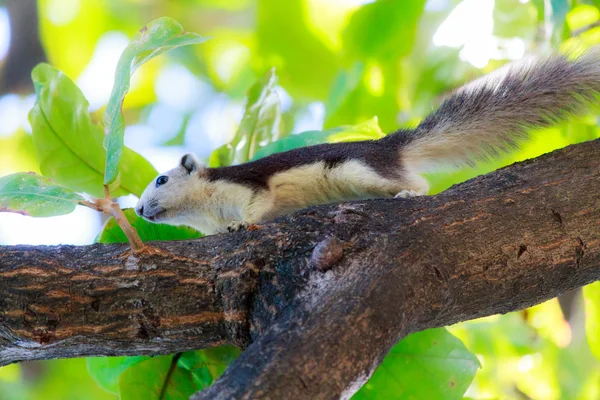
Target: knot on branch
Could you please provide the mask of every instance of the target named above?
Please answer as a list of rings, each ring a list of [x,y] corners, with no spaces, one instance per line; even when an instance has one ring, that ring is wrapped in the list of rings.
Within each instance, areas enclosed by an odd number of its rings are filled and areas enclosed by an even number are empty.
[[[328,237],[317,245],[313,251],[311,258],[311,265],[321,272],[324,272],[330,269],[338,262],[342,259],[344,250],[343,243],[338,239],[334,237]]]

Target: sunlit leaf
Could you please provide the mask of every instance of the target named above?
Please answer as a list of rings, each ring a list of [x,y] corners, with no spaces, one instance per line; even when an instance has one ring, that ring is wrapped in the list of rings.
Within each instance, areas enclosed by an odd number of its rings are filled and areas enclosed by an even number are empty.
[[[586,317],[585,319],[587,340],[593,354],[600,360],[600,282],[596,282],[582,288],[585,302],[585,313]]]
[[[371,63],[367,65],[355,64],[352,70],[341,72],[337,82],[346,82],[347,87],[336,85],[334,89],[340,92],[330,96],[325,115],[324,127],[328,129],[345,124],[356,124],[376,114],[383,129],[387,132],[395,131],[399,126],[398,122],[399,110],[402,110],[401,100],[396,89],[403,78],[400,70],[393,63]]]
[[[216,167],[247,162],[259,151],[260,147],[280,138],[280,123],[281,115],[279,97],[274,89],[277,83],[277,77],[273,68],[266,75],[255,83],[248,91],[245,111],[237,131],[231,142],[215,150],[210,159],[210,166]]]
[[[78,87],[66,75],[47,64],[40,64],[32,71],[32,77],[37,96],[36,103],[29,115],[33,136],[34,145],[42,174],[75,191],[88,193],[96,197],[103,197],[104,160],[106,153],[102,145],[103,134],[102,128],[92,123],[88,110],[89,104]],[[139,196],[157,173],[150,163],[141,156],[130,149],[126,148],[123,154],[123,159],[120,166],[120,180],[111,187],[114,197],[131,193]]]
[[[240,354],[241,350],[233,346],[222,346],[203,350],[184,353],[179,360],[178,365],[192,372],[196,386],[200,390],[210,386]]]
[[[465,348],[461,341],[442,328],[412,334],[405,338],[392,349],[367,383],[353,396],[353,400],[372,399],[413,399],[444,400],[461,399],[474,377],[479,365],[477,358]]]
[[[374,117],[359,124],[351,126],[342,126],[340,132],[335,132],[328,136],[328,141],[333,143],[338,142],[356,141],[365,140],[375,140],[380,139],[386,135],[381,130],[378,124],[378,117]]]
[[[537,325],[539,321],[528,321],[530,316],[528,311],[515,312],[504,315],[497,315],[461,323],[451,327],[450,331],[462,340],[468,348],[480,358],[483,366],[477,373],[473,383],[477,393],[486,393],[488,398],[505,399],[519,398],[524,392],[531,398],[547,399],[552,398],[583,398],[576,395],[567,395],[572,390],[567,388],[577,387],[581,382],[578,377],[586,376],[585,369],[590,367],[590,355],[587,346],[581,346],[581,340],[575,347],[573,342],[569,350],[558,347],[552,341],[545,338],[531,325]],[[559,396],[557,389],[559,382],[561,387]],[[584,354],[580,351],[585,347]]]
[[[297,99],[302,98],[317,99],[325,96],[332,81],[338,69],[339,58],[326,44],[323,39],[312,27],[306,17],[307,0],[258,0],[256,7],[256,15],[257,61],[262,68],[276,67],[278,71],[286,71],[281,77],[282,85]]]
[[[584,4],[580,4],[571,9],[566,16],[566,20],[569,27],[572,31],[583,28],[596,22],[600,19],[600,11],[595,7],[590,5]]]
[[[0,368],[0,391],[2,400],[35,400],[39,399],[66,400],[117,400],[114,395],[99,389],[93,378],[88,374],[85,358],[72,358],[68,359],[55,359],[36,362],[36,366],[45,372],[37,377],[35,384],[24,384],[29,376],[27,368],[21,363],[11,364],[21,369],[21,375],[18,381],[9,382],[2,378],[4,366]]]
[[[78,203],[84,200],[84,198],[72,191],[53,182],[49,179],[39,175],[30,173],[16,173],[4,177],[0,177],[0,211],[14,212],[37,217],[46,217],[67,214],[73,211]]]
[[[161,399],[161,395],[164,395],[162,399],[177,400],[188,400],[191,395],[197,391],[192,374],[189,370],[176,366],[171,370],[173,356],[161,356],[145,360],[130,367],[120,376],[119,383],[119,395],[121,400],[154,399]]]
[[[331,88],[328,100],[326,104],[328,114],[334,114],[340,108],[350,95],[353,92],[358,88],[362,81],[365,69],[364,63],[360,62],[355,62],[349,70],[340,71],[335,79]]]
[[[402,61],[411,55],[416,42],[419,23],[423,14],[425,0],[420,0],[400,3],[394,0],[382,0],[368,3],[357,9],[351,16],[342,36],[344,45],[344,53],[348,66],[338,73],[326,104],[326,117],[323,125],[328,128],[346,124],[354,124],[372,115],[377,115],[384,130],[391,131],[398,128],[398,111],[409,111],[410,100],[406,98],[414,75],[415,79],[421,71],[410,73],[410,63]]]
[[[119,378],[128,368],[141,362],[152,358],[148,356],[134,356],[132,357],[90,357],[86,359],[87,367],[88,371],[101,388],[110,393],[119,394]]]
[[[124,133],[125,127],[122,106],[125,96],[129,90],[131,77],[137,68],[152,58],[172,49],[182,46],[200,43],[207,39],[197,34],[185,32],[180,24],[172,18],[162,17],[148,24],[134,36],[120,58],[116,69],[114,86],[104,116],[105,137],[104,146],[107,150],[106,167],[104,184],[111,184],[117,179],[119,172],[119,165],[124,145]]]
[[[21,171],[30,171],[39,173],[39,165],[37,161],[32,136],[18,130],[16,133],[7,137],[0,137],[0,176]]]
[[[395,0],[380,0],[365,5],[357,10],[352,16],[344,33],[345,50],[359,59],[370,57],[377,57],[381,59],[395,59],[407,55],[412,49],[416,34],[416,28],[420,17],[423,12],[426,0],[419,0],[399,3]]]
[[[535,341],[538,336],[536,332],[519,313],[511,313],[506,315],[497,315],[455,325],[450,328],[450,331],[462,340],[473,353],[483,355],[490,358],[509,357],[519,357],[536,352]]]
[[[530,3],[516,7],[514,0],[495,0],[493,12],[493,32],[495,36],[503,37],[517,37],[521,38],[534,37],[537,33],[537,12],[532,12],[535,6]]]
[[[572,339],[572,333],[571,328],[562,311],[557,297],[550,300],[529,308],[526,314],[527,321],[534,327],[539,335],[551,341],[558,346],[563,348],[569,345]]]
[[[52,0],[39,0],[37,4],[39,9],[40,31],[43,47],[48,59],[53,61],[54,65],[69,76],[79,76],[89,64],[97,49],[96,44],[109,30],[122,32],[131,31],[131,23],[136,29],[145,22],[142,15],[129,14],[127,18],[117,19],[113,17],[114,7],[106,7],[106,3],[94,1],[87,3],[85,7],[77,6],[77,3],[70,3],[75,6],[71,8],[64,8]],[[61,23],[56,23],[56,15],[63,16]]]
[[[193,239],[201,237],[201,233],[191,228],[180,226],[181,227],[162,224],[155,224],[147,221],[142,218],[138,217],[133,209],[125,209],[124,213],[131,224],[136,230],[142,241],[167,240],[176,240]],[[117,224],[113,217],[105,225],[101,232],[97,235],[96,242],[101,243],[127,243],[128,241],[125,235]]]
[[[344,126],[322,131],[309,131],[289,136],[267,145],[258,150],[253,159],[258,159],[272,154],[299,148],[324,143],[332,143],[365,140],[374,140],[382,138],[384,135],[378,125],[376,116],[374,118],[354,126]]]
[[[226,93],[237,100],[244,97],[249,86],[255,82],[257,77],[256,72],[260,73],[260,69],[254,70],[247,67],[256,54],[256,42],[254,36],[248,35],[246,31],[230,27],[220,27],[211,39],[202,46],[202,55],[205,60],[206,71],[203,71],[210,80],[215,90]],[[225,56],[227,60],[227,68],[223,68],[223,62]],[[273,65],[265,65],[265,68],[269,68]]]
[[[307,131],[292,135],[278,141],[269,144],[260,149],[255,155],[254,159],[258,159],[276,153],[292,150],[297,148],[315,145],[323,143],[328,143],[328,138],[332,135],[336,134],[342,131],[342,128],[334,128],[329,130],[319,131]]]

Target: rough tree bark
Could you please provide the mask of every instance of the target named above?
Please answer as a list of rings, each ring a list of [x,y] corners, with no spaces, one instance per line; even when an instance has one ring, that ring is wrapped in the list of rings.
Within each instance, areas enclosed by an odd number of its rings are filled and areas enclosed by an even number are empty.
[[[600,140],[574,146],[479,177],[436,196],[409,199],[375,200],[311,208],[240,233],[214,236],[195,241],[153,243],[153,251],[134,258],[123,245],[36,247],[24,246],[0,247],[0,365],[15,361],[87,355],[162,354],[232,342],[247,349],[212,387],[196,395],[195,399],[263,398],[292,399],[349,397],[367,379],[392,346],[408,333],[488,315],[520,309],[543,301],[600,278]]]

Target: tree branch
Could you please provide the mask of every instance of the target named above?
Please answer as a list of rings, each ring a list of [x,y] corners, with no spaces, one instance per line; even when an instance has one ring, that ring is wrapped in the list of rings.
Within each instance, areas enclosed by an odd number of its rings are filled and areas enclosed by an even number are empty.
[[[132,256],[123,245],[98,245],[82,247],[0,247],[0,364],[27,359],[117,354],[161,354],[229,343],[248,348],[213,386],[196,395],[195,399],[264,398],[348,398],[365,382],[392,346],[408,333],[492,314],[512,311],[536,304],[600,278],[600,140],[574,146],[479,177],[436,196],[409,199],[375,200],[311,208],[240,233],[214,236],[195,241],[154,243],[154,251]]]
[[[578,36],[582,34],[600,26],[600,21],[596,21],[586,26],[576,29],[571,32],[571,36],[574,37]]]

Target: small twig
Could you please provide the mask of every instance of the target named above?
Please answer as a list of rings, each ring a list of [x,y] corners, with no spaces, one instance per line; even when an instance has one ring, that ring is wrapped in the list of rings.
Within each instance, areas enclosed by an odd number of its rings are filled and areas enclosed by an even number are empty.
[[[110,194],[110,190],[108,186],[109,185],[104,185],[104,193],[105,199],[109,200],[111,199]]]
[[[88,201],[84,200],[79,201],[79,203],[80,205],[85,206],[92,209],[97,211],[102,212],[97,205],[93,202]]]
[[[137,253],[143,250],[145,246],[136,231],[129,222],[118,204],[110,200],[104,199],[98,199],[96,203],[101,210],[111,215],[115,220],[127,238],[131,246],[133,251]]]
[[[109,199],[95,199],[94,202],[83,200],[79,202],[79,204],[107,214],[113,217],[127,238],[133,251],[137,253],[141,252],[146,248],[135,229],[131,225],[118,204]]]
[[[183,353],[177,353],[172,358],[170,367],[164,382],[159,396],[159,400],[164,400],[169,382],[171,379],[176,367],[177,367],[178,360],[179,360]]]
[[[600,26],[600,20],[597,21],[591,24],[585,26],[576,30],[572,31],[571,36],[574,37],[578,36],[592,29]]]
[[[119,206],[115,203],[112,203],[116,205],[113,209],[114,213],[112,214],[115,219],[117,223],[123,231],[129,241],[133,251],[138,253],[145,249],[145,245],[140,238],[137,232],[131,225],[123,212]]]

